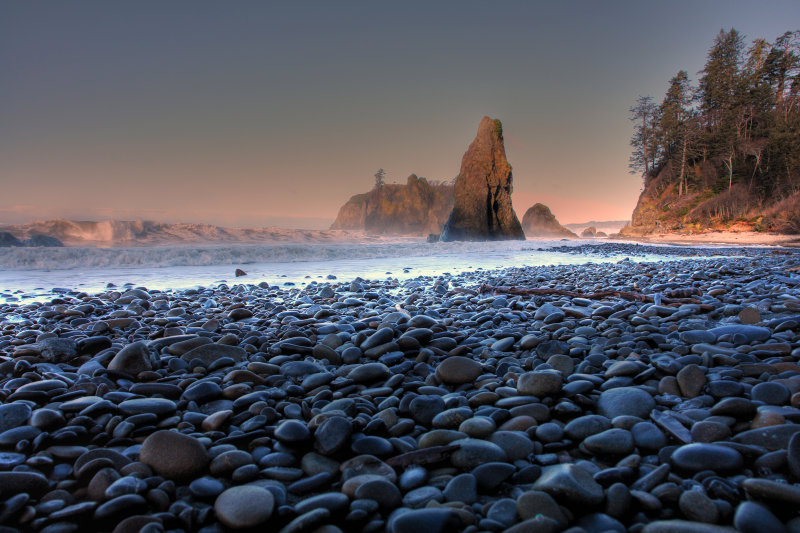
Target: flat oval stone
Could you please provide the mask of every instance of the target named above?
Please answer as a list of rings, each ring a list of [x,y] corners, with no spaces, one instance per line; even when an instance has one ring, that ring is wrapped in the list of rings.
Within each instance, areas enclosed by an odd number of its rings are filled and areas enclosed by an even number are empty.
[[[122,413],[126,415],[133,415],[145,413],[152,413],[161,416],[175,413],[177,406],[173,401],[162,398],[144,398],[142,399],[133,399],[124,401],[119,404],[119,408]]]
[[[243,485],[227,489],[217,497],[214,506],[215,513],[222,524],[233,529],[253,528],[267,522],[272,515],[275,503],[274,497],[270,491],[256,485]]]
[[[49,485],[48,479],[41,475],[30,472],[13,472],[0,472],[0,499],[4,499],[19,493],[26,493],[34,497],[38,497],[45,493],[48,489]]]
[[[697,472],[703,470],[711,470],[725,472],[735,471],[741,468],[744,463],[742,455],[734,449],[721,445],[701,443],[694,443],[679,447],[671,455],[670,462],[677,468],[687,471]]]
[[[444,383],[457,385],[472,382],[483,373],[481,364],[467,357],[461,356],[451,356],[444,359],[436,368],[436,376]]]
[[[471,470],[482,464],[489,462],[507,461],[506,453],[497,445],[487,441],[476,439],[467,438],[458,440],[452,442],[453,445],[458,445],[459,449],[452,453],[450,459],[452,464],[457,467],[467,471]]]

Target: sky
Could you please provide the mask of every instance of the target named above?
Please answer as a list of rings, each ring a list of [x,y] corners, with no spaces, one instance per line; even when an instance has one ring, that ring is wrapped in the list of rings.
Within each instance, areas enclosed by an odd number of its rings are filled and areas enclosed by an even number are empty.
[[[452,180],[484,114],[503,121],[508,159],[514,170],[513,205],[519,217],[535,202],[546,203],[562,223],[629,219],[641,189],[641,177],[627,172],[632,129],[628,110],[638,95],[652,95],[660,102],[671,76],[685,68],[694,82],[717,32],[734,27],[749,39],[771,39],[800,25],[800,2],[773,0],[768,2],[719,0],[656,2],[629,1],[287,2],[236,1],[69,1],[6,0],[0,3],[0,222],[16,223],[59,217],[83,220],[133,219],[243,226],[328,227],[347,198],[371,188],[377,168],[385,168],[388,182],[403,182],[411,172],[432,180]]]

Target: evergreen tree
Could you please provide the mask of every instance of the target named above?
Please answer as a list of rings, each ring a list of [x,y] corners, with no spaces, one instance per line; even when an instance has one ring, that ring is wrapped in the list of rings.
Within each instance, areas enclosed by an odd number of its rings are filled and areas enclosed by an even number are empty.
[[[665,161],[673,163],[672,168],[679,169],[677,178],[679,195],[683,194],[687,187],[686,178],[686,169],[690,148],[690,119],[692,115],[691,103],[693,99],[692,90],[689,84],[688,73],[682,70],[671,79],[669,88],[662,103],[659,108],[659,131],[662,141]]]
[[[631,115],[630,119],[634,124],[634,133],[630,142],[634,150],[630,158],[629,167],[632,173],[641,173],[645,180],[655,165],[658,150],[656,132],[656,127],[658,120],[657,113],[658,109],[651,96],[639,96],[635,106],[630,108]]]
[[[378,189],[382,188],[385,184],[385,179],[386,173],[383,168],[379,168],[377,172],[374,174],[375,182],[374,189]]]
[[[709,53],[699,84],[700,107],[708,128],[708,142],[710,151],[721,157],[728,171],[728,188],[732,188],[736,153],[736,142],[739,135],[738,125],[741,106],[742,86],[740,76],[744,46],[743,38],[734,28],[727,32],[720,30]]]

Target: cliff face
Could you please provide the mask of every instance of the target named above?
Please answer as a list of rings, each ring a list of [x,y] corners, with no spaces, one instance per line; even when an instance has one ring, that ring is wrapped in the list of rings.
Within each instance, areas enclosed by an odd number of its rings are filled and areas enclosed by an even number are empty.
[[[540,203],[536,203],[525,212],[522,221],[522,226],[526,236],[531,237],[568,238],[577,238],[577,235],[560,224],[547,206]]]
[[[787,233],[800,233],[800,193],[786,195],[776,194],[763,194],[746,178],[729,183],[724,160],[710,159],[689,165],[687,173],[691,178],[687,190],[681,190],[674,177],[679,172],[669,163],[647,177],[644,188],[633,212],[630,226],[623,228],[620,233],[626,235],[644,235],[655,232],[698,232],[710,230],[769,231]]]
[[[492,240],[525,239],[525,235],[512,206],[511,197],[513,186],[511,167],[506,158],[501,122],[484,116],[479,125],[478,133],[463,157],[460,171],[455,182],[455,203],[441,235],[442,241],[467,240]]]
[[[432,185],[425,179],[412,174],[404,185],[396,184],[386,184],[367,193],[355,195],[341,207],[331,229],[343,229],[364,231],[373,234],[405,234],[424,235],[440,232],[453,206],[453,187],[449,185]]]

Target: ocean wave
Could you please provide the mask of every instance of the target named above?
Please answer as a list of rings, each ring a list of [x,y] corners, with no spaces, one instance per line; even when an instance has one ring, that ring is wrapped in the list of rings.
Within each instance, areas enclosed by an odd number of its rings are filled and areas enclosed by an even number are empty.
[[[290,263],[294,262],[403,257],[419,257],[480,252],[522,251],[540,246],[563,244],[557,241],[513,241],[495,242],[429,243],[418,241],[399,240],[374,244],[357,243],[302,243],[255,245],[194,245],[116,248],[73,247],[53,248],[0,248],[0,268],[10,270],[67,270],[85,268],[152,267],[228,265],[241,265],[259,263]]]

